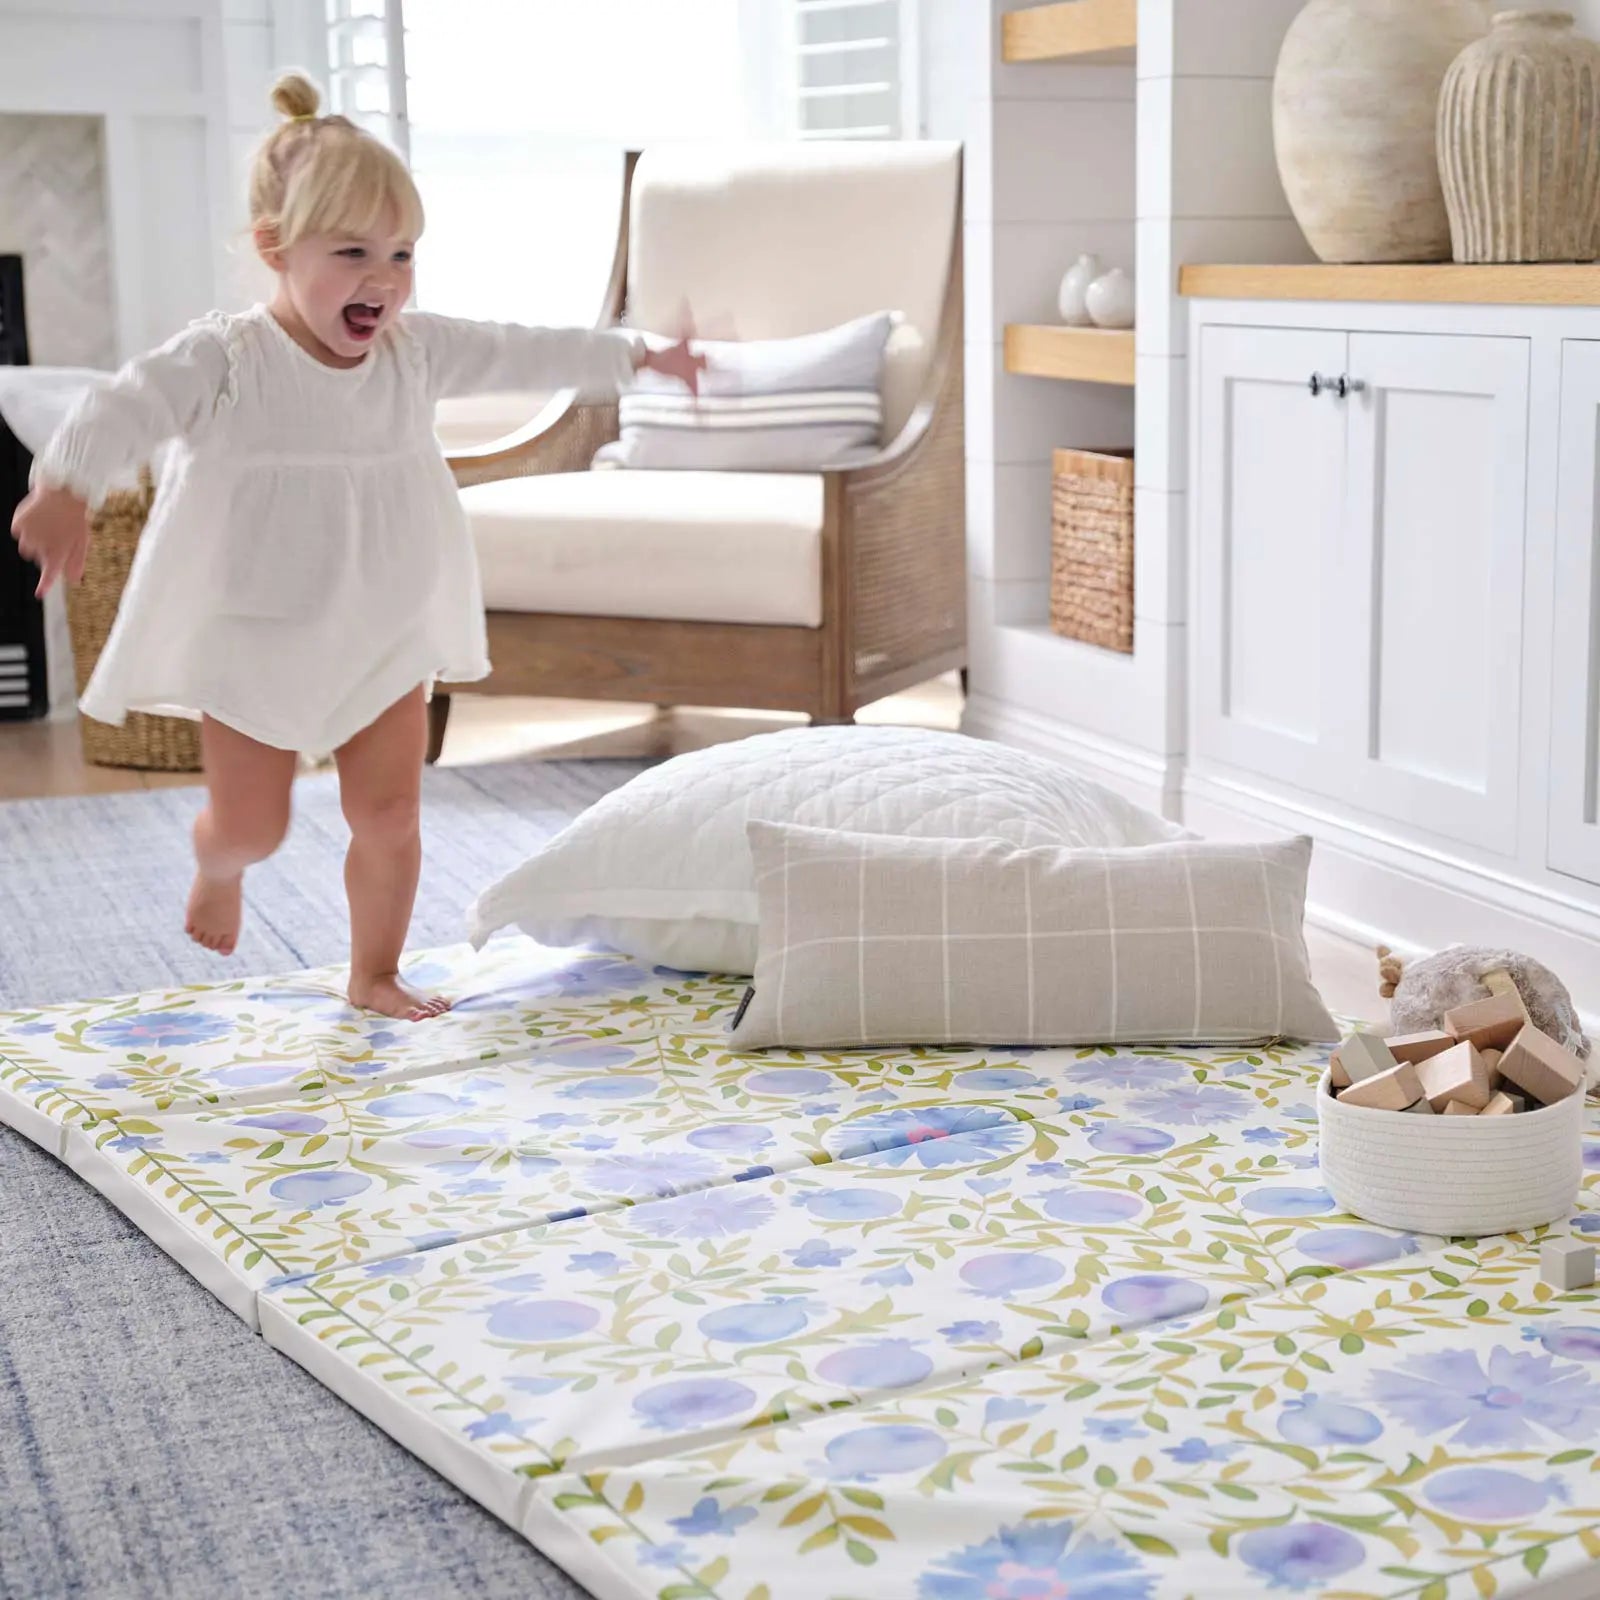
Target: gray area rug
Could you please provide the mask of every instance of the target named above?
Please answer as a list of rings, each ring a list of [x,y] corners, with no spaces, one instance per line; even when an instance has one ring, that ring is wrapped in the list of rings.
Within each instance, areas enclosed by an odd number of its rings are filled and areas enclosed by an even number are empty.
[[[572,1600],[585,1593],[525,1543],[258,1338],[75,1175],[20,1136],[0,1127],[0,1596],[13,1600],[63,1596],[216,1600],[237,1595],[471,1597]],[[346,836],[331,775],[297,785],[295,826],[285,848],[247,880],[247,925],[235,957],[223,963],[184,938],[181,918],[191,870],[188,832],[201,792],[181,790],[0,804],[0,1009],[340,962],[347,956],[342,860]],[[644,763],[527,761],[467,769],[429,770],[424,783],[424,872],[411,948],[461,942],[465,909],[481,889]]]

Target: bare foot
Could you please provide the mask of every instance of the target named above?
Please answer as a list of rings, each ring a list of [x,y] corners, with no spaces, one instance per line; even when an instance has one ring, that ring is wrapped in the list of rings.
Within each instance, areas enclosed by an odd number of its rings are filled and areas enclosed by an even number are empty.
[[[189,898],[186,916],[186,933],[202,947],[224,956],[231,956],[235,950],[241,923],[241,903],[242,877],[215,879],[197,873]]]
[[[421,1021],[440,1015],[451,1009],[451,1002],[443,997],[425,997],[401,982],[397,973],[385,973],[358,979],[352,975],[347,993],[353,1006],[402,1020]]]

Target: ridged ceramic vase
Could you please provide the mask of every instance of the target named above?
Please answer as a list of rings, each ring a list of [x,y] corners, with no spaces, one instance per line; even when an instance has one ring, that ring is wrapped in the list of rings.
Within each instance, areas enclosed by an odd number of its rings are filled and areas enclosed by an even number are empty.
[[[1570,12],[1531,10],[1498,13],[1487,37],[1465,49],[1447,73],[1438,108],[1438,157],[1457,263],[1593,261],[1600,256],[1600,46],[1577,34]]]
[[[1274,82],[1274,135],[1279,172],[1293,213],[1318,257],[1328,262],[1399,262],[1449,259],[1450,228],[1439,179],[1435,137],[1439,89],[1451,64],[1465,47],[1488,31],[1489,0],[1311,0],[1288,28]]]

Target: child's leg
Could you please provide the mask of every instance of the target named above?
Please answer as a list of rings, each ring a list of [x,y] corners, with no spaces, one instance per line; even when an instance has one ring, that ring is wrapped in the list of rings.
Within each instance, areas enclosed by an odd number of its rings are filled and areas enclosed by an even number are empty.
[[[349,996],[354,1005],[399,1018],[417,1021],[449,1009],[447,1000],[425,998],[400,983],[398,969],[420,875],[421,855],[419,812],[421,776],[427,740],[427,722],[423,691],[419,686],[336,752],[343,811],[353,833],[344,871],[350,908],[352,945]]]
[[[193,827],[197,874],[188,903],[186,932],[201,945],[225,956],[234,953],[240,924],[242,877],[245,868],[273,854],[287,831],[290,813],[290,793],[297,762],[295,753],[264,745],[207,716],[202,721],[201,743],[209,800]]]

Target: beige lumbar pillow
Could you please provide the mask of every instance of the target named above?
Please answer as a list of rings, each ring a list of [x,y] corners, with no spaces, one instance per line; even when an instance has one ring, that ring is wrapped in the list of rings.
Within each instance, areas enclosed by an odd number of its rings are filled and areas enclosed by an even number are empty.
[[[996,840],[904,839],[752,821],[747,831],[756,869],[760,940],[752,993],[732,1032],[738,1047],[840,1048],[911,1044],[1247,1043],[1285,1037],[1316,1041],[1336,1039],[1338,1030],[1311,981],[1301,922],[1312,841],[1302,837],[1262,845],[1189,841],[1129,848],[1021,848]]]

